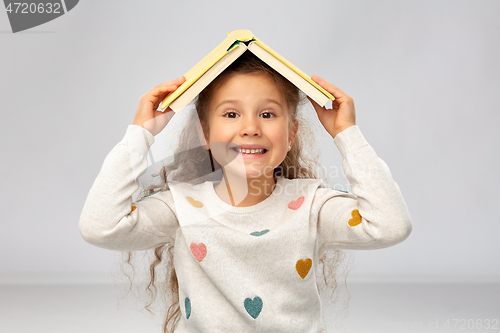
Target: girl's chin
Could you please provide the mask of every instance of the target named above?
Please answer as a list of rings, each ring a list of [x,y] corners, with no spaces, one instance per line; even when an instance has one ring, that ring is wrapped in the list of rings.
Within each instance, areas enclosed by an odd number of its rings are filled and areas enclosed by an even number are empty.
[[[273,171],[269,174],[265,174],[262,170],[249,169],[243,170],[234,170],[226,168],[225,169],[226,172],[239,177],[244,177],[248,179],[260,179],[273,178]]]

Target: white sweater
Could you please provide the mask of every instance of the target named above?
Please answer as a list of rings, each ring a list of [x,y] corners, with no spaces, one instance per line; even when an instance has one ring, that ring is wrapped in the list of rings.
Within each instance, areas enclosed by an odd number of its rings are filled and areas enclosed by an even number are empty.
[[[404,199],[386,164],[378,156],[362,135],[357,125],[349,127],[337,135],[334,141],[343,157],[343,168],[353,193],[330,189],[320,180],[278,178],[276,187],[270,196],[256,205],[247,207],[234,207],[220,199],[213,188],[217,184],[209,181],[196,185],[169,181],[170,190],[157,192],[133,202],[133,195],[138,188],[137,178],[147,170],[147,153],[154,140],[153,134],[139,126],[129,124],[124,138],[108,155],[89,193],[82,212],[79,224],[80,233],[87,242],[103,248],[123,251],[148,249],[174,241],[174,262],[179,284],[179,297],[182,315],[175,333],[192,332],[318,332],[322,317],[322,309],[316,282],[318,259],[326,248],[349,249],[376,249],[392,246],[406,239],[412,231],[411,219]],[[299,323],[316,323],[313,327],[299,326]]]

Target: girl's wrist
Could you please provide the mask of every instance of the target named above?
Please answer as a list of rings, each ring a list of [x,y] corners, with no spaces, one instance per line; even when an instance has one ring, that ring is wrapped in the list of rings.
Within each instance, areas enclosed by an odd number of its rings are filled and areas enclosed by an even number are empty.
[[[354,123],[352,124],[341,127],[342,128],[338,130],[335,135],[332,135],[333,139],[334,138],[340,133],[346,129],[348,128],[357,125]]]

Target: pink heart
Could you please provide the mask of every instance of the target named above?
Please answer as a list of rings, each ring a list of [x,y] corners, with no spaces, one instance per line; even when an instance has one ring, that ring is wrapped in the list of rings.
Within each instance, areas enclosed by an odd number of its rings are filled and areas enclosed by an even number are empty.
[[[195,258],[200,262],[203,260],[206,255],[207,251],[206,245],[203,243],[195,244],[197,243],[191,243],[190,248],[191,251]]]
[[[306,197],[302,196],[297,199],[298,200],[293,201],[293,200],[288,204],[288,208],[295,210],[297,210],[301,206],[305,199],[305,198]]]

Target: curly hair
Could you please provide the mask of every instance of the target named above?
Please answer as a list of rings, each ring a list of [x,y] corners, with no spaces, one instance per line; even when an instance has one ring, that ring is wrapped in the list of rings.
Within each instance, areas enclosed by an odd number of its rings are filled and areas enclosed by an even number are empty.
[[[221,168],[205,144],[200,147],[200,132],[208,136],[210,132],[208,119],[209,113],[208,107],[214,92],[234,75],[243,74],[263,74],[269,77],[279,88],[288,104],[289,114],[289,131],[293,128],[294,121],[299,120],[298,131],[291,149],[279,166],[274,169],[274,177],[283,176],[288,179],[305,178],[319,179],[315,166],[321,167],[317,161],[319,156],[318,146],[314,134],[303,117],[298,112],[299,106],[308,101],[297,87],[273,69],[250,52],[245,52],[215,79],[200,93],[195,101],[196,112],[188,121],[189,128],[197,128],[198,132],[190,130],[181,131],[178,148],[171,163],[163,166],[159,172],[152,176],[161,178],[153,185],[141,189],[139,197],[147,196],[159,190],[164,191],[169,190],[168,181],[179,181],[195,184]],[[168,243],[149,250],[149,282],[146,287],[148,299],[144,308],[150,312],[150,308],[155,301],[159,292],[162,296],[169,295],[169,300],[164,302],[171,304],[165,310],[163,325],[163,333],[172,333],[181,317],[179,298],[179,287],[177,277],[173,263],[173,254],[174,244]],[[324,291],[326,287],[331,287],[331,297],[337,288],[337,280],[339,269],[347,256],[347,252],[327,248],[319,260],[322,270],[323,279],[319,278],[317,282],[320,291]],[[135,272],[133,260],[136,252],[123,252],[122,271],[128,276],[131,285],[133,281],[125,271],[125,267],[129,267]],[[181,147],[197,147],[186,151]],[[339,297],[330,300],[334,303]],[[344,283],[348,282],[346,273]]]

